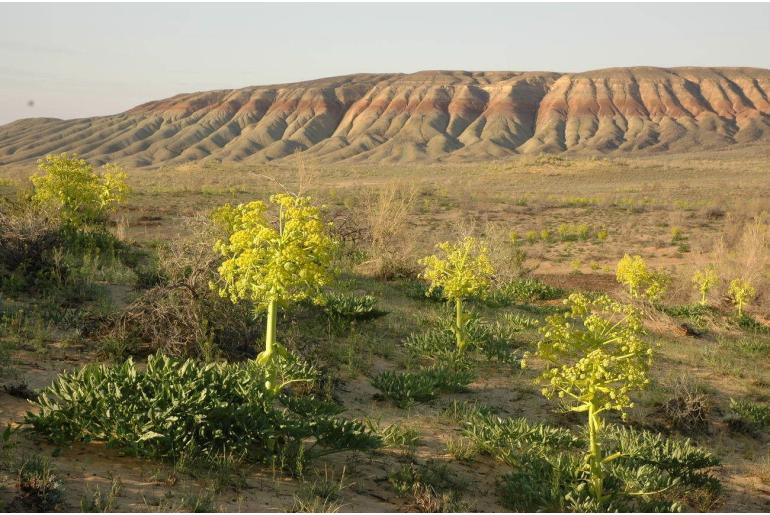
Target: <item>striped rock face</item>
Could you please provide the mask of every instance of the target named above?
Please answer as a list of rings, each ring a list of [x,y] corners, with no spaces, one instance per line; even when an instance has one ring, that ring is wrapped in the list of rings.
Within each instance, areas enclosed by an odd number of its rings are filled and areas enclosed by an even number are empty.
[[[482,161],[518,154],[557,153],[625,154],[712,149],[753,143],[770,144],[770,70],[743,68],[620,68],[573,74],[542,72],[421,72],[413,74],[363,74],[292,84],[186,94],[148,103],[120,114],[74,120],[24,119],[0,127],[0,165],[30,162],[49,153],[75,152],[94,162],[111,161],[138,167],[202,160],[264,162],[283,159],[298,153],[320,162]]]

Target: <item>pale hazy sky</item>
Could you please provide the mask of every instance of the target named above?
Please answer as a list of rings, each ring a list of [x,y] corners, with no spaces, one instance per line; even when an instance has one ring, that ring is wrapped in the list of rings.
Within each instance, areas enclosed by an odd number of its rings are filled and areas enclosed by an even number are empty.
[[[341,4],[0,4],[0,125],[19,118],[38,116],[69,118],[116,113],[143,102],[184,92],[296,81],[359,72],[411,72],[428,69],[581,71],[614,66],[749,66],[770,68],[770,4]]]

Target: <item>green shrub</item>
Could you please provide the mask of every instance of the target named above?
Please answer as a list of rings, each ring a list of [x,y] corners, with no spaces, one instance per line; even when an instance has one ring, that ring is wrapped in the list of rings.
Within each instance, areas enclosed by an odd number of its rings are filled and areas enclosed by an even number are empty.
[[[432,289],[430,287],[425,281],[413,279],[402,282],[402,287],[405,294],[408,297],[415,300],[428,300],[434,302],[445,302],[444,299],[443,289],[439,287]]]
[[[473,313],[469,313],[464,320],[464,330],[467,340],[468,349],[477,351],[487,359],[504,363],[515,364],[520,361],[522,354],[520,346],[516,340],[516,333],[535,323],[534,319],[519,315],[506,314],[500,319],[493,322],[488,322],[480,318]],[[442,318],[435,327],[430,327],[419,333],[411,334],[404,342],[405,348],[416,358],[426,360],[433,363],[451,361],[461,358],[457,355],[454,343],[454,336],[453,321],[447,318]]]
[[[761,334],[765,334],[770,333],[770,327],[761,323],[746,313],[742,313],[737,319],[738,326],[743,329],[750,332]]]
[[[515,464],[521,454],[531,452],[538,453],[549,452],[555,449],[575,449],[583,444],[583,439],[576,436],[568,429],[554,427],[539,423],[533,424],[524,418],[503,418],[490,414],[472,413],[463,421],[463,434],[473,441],[479,450],[509,464]]]
[[[276,370],[269,371],[252,361],[241,364],[201,364],[193,360],[181,361],[158,354],[149,358],[146,369],[140,372],[131,359],[117,366],[90,365],[71,373],[62,374],[35,402],[40,412],[27,414],[26,420],[37,431],[55,442],[86,441],[103,441],[135,455],[160,458],[177,458],[183,452],[214,454],[222,452],[242,454],[252,460],[265,460],[287,449],[299,449],[307,439],[327,451],[350,448],[365,448],[376,444],[376,440],[360,423],[337,418],[309,409],[314,403],[300,402],[280,390],[290,383],[311,381],[315,374],[307,365],[284,354],[276,363]],[[266,381],[271,378],[278,384],[267,386]]]

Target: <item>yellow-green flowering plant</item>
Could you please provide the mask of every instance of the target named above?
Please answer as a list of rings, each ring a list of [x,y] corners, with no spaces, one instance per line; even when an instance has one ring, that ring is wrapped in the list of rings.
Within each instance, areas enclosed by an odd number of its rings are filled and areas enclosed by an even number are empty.
[[[610,411],[620,412],[625,418],[625,410],[633,405],[629,393],[647,386],[652,353],[650,346],[642,340],[643,330],[639,313],[634,307],[616,302],[605,295],[594,298],[575,292],[565,302],[570,311],[548,317],[541,331],[542,338],[534,355],[547,363],[546,367],[537,380],[543,387],[542,392],[547,399],[558,398],[570,411],[586,413],[589,438],[589,447],[586,457],[586,466],[589,473],[592,495],[601,502],[603,496],[604,465],[617,458],[618,454],[604,456],[601,449],[600,434],[603,424],[603,414]],[[526,367],[530,356],[526,355],[522,365]]]
[[[745,306],[753,300],[756,295],[756,290],[748,280],[737,278],[730,282],[728,293],[736,308],[738,317],[742,317]]]
[[[219,287],[219,294],[235,303],[243,298],[253,302],[258,313],[267,312],[267,322],[265,347],[256,360],[264,366],[273,360],[276,344],[277,308],[316,296],[320,289],[333,281],[332,259],[338,243],[330,235],[330,225],[323,221],[320,208],[312,204],[311,198],[282,194],[270,196],[270,202],[278,208],[277,222],[273,223],[268,217],[268,207],[264,202],[255,201],[235,206],[225,205],[214,212],[213,217],[224,229],[227,237],[216,242],[215,248],[225,259],[218,269],[223,284]]]
[[[700,304],[704,306],[707,304],[707,300],[708,294],[718,282],[719,278],[715,269],[713,266],[709,266],[701,270],[697,270],[692,277],[692,281],[696,286],[700,295]]]
[[[99,222],[127,195],[126,174],[116,165],[105,165],[100,173],[96,172],[91,164],[75,155],[62,154],[50,155],[38,161],[39,173],[31,177],[34,190],[32,197],[34,203],[51,208],[56,211],[65,225],[77,229],[89,223]]]
[[[666,291],[669,281],[669,277],[662,272],[649,268],[643,258],[639,255],[631,256],[626,253],[617,264],[616,273],[616,277],[619,282],[627,287],[630,295],[636,298],[643,297],[653,303],[658,301]]]
[[[467,237],[456,243],[444,242],[436,245],[442,255],[432,255],[424,258],[418,262],[425,267],[421,277],[428,281],[430,285],[426,294],[430,295],[434,290],[439,289],[447,301],[455,303],[455,333],[458,350],[463,351],[468,343],[465,333],[465,318],[463,308],[463,301],[468,298],[486,295],[490,287],[494,271],[489,259],[487,247],[471,237]]]

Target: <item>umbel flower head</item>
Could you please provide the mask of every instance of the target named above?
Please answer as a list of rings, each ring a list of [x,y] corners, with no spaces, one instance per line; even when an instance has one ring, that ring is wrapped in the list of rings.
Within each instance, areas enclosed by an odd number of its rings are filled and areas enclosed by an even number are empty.
[[[426,268],[421,276],[430,283],[429,293],[434,290],[440,288],[446,299],[453,300],[462,299],[484,295],[490,286],[494,270],[489,260],[487,247],[471,237],[467,237],[455,244],[446,241],[436,246],[445,256],[433,255],[426,257],[418,262]]]
[[[609,410],[622,411],[633,405],[628,394],[649,384],[648,373],[651,364],[652,350],[642,338],[643,332],[640,316],[634,307],[614,301],[605,295],[593,298],[575,292],[565,301],[569,309],[566,313],[550,316],[541,330],[542,336],[535,354],[549,364],[538,380],[543,386],[543,394],[548,398],[559,397],[575,411],[586,411],[590,404],[598,413]]]

